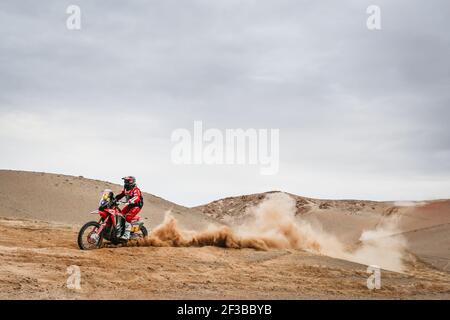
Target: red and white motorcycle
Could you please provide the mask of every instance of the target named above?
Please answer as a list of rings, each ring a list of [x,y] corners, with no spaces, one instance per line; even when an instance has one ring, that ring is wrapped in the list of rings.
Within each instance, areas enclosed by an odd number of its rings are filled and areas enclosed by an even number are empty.
[[[115,200],[114,195],[111,190],[107,189],[103,193],[102,197],[99,204],[103,210],[95,210],[90,213],[100,215],[99,221],[91,221],[86,223],[80,230],[78,236],[78,247],[83,250],[88,250],[100,248],[102,245],[104,239],[114,244],[126,243],[130,240],[134,240],[148,236],[148,232],[141,217],[137,215],[131,222],[132,225],[129,240],[124,240],[119,238],[125,233],[124,221],[125,223],[125,218],[118,204],[125,204]]]

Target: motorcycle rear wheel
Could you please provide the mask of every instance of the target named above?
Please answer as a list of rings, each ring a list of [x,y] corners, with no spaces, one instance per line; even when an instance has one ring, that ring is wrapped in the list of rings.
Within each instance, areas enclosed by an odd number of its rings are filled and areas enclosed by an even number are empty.
[[[97,230],[100,226],[99,222],[94,221],[90,221],[85,224],[80,230],[78,236],[78,245],[81,250],[89,250],[96,249],[100,248],[103,240],[103,235],[100,235],[99,239],[98,240],[92,239],[94,238],[90,236],[95,232],[96,228]]]
[[[142,225],[140,228],[141,233],[142,231],[143,238],[149,237],[148,236],[148,232],[145,226]]]

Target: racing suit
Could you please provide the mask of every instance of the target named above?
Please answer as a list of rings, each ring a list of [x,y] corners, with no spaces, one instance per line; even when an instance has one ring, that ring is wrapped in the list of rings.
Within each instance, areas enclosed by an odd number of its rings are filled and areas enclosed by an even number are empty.
[[[136,186],[129,190],[123,189],[121,193],[116,196],[116,200],[119,200],[126,196],[127,204],[122,210],[122,213],[125,217],[125,232],[122,238],[125,239],[129,239],[131,228],[131,222],[134,218],[141,210],[143,206],[143,199],[142,194],[139,188]]]

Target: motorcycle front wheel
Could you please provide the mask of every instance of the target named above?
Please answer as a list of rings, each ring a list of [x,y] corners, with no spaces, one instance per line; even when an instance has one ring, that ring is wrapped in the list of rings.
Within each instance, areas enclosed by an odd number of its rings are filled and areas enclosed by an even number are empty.
[[[85,224],[80,230],[78,236],[78,245],[81,250],[89,250],[96,249],[100,248],[103,240],[103,235],[98,236],[96,232],[100,225],[97,221],[92,221]]]

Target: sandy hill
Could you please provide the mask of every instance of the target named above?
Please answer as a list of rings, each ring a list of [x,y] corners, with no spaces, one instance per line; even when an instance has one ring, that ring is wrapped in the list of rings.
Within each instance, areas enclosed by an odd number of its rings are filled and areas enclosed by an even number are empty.
[[[296,201],[296,214],[302,219],[313,223],[318,223],[328,232],[335,235],[347,245],[357,244],[363,231],[373,229],[386,217],[399,217],[399,233],[407,239],[409,250],[428,263],[440,269],[450,271],[450,200],[441,200],[414,202],[383,202],[356,200],[325,200],[308,198],[290,194]],[[270,194],[275,192],[263,193],[224,198],[195,208],[209,216],[224,222],[232,220],[245,218],[249,208],[259,204]]]
[[[88,213],[95,209],[103,189],[109,188],[116,192],[122,188],[112,183],[64,175],[0,170],[0,299],[259,299],[300,299],[304,298],[335,299],[383,298],[394,299],[450,299],[449,269],[450,253],[450,200],[401,203],[346,200],[340,201],[311,199],[293,195],[266,193],[227,198],[194,208],[187,208],[147,193],[142,215],[147,226],[153,227],[150,238],[136,247],[117,247],[107,246],[99,250],[85,251],[79,250],[76,241],[79,225],[95,218]],[[250,208],[262,203],[271,203],[270,196],[275,196],[276,207],[266,208],[264,219],[275,220],[268,233],[258,234],[252,233],[238,237],[237,230],[251,220]],[[381,289],[372,291],[367,288],[367,276],[368,254],[377,262],[390,263],[391,254],[401,253],[396,260],[405,259],[406,270],[395,272],[383,267]],[[363,231],[376,229],[386,217],[401,217],[399,232],[385,235],[375,241],[378,245],[371,247],[359,239]],[[66,288],[67,268],[74,265],[80,268],[82,278],[80,291]],[[278,243],[279,236],[303,240],[282,246],[272,245],[266,250],[257,250],[262,243]],[[277,224],[277,219],[270,219],[271,212],[284,212],[286,203],[290,204],[287,224],[284,215],[279,216],[281,224]],[[165,212],[170,209],[179,223],[178,227],[169,221],[162,224]],[[409,252],[399,251],[395,246],[397,238],[406,238]],[[337,251],[335,241],[346,245],[345,252]],[[320,248],[328,251],[317,251],[315,240],[321,238]],[[184,230],[190,239],[187,245],[183,243],[185,235],[179,230]],[[324,234],[331,234],[335,236],[330,244]],[[207,227],[223,223],[230,228]],[[163,245],[150,241],[156,237],[160,241],[167,241]]]
[[[74,224],[78,225],[98,218],[88,213],[97,208],[103,189],[111,189],[116,193],[121,192],[122,186],[113,183],[72,176],[57,174],[5,170],[0,170],[0,217],[30,219]],[[152,227],[161,223],[167,210],[171,210],[175,217],[188,228],[195,228],[213,220],[196,210],[189,209],[148,193],[144,193],[144,200],[145,204],[141,214],[146,220],[146,224]]]
[[[350,245],[358,244],[362,231],[376,228],[382,219],[388,216],[401,216],[400,225],[401,233],[408,241],[408,246],[412,253],[439,269],[450,270],[450,200],[442,200],[419,202],[382,202],[355,200],[325,200],[308,198],[290,194],[296,203],[297,216],[306,221],[318,225],[327,232],[334,235],[345,244]],[[66,175],[6,170],[0,170],[0,217],[11,218],[31,219],[79,225],[96,218],[88,213],[95,210],[102,191],[108,187],[117,193],[121,190],[121,186],[113,183]],[[162,222],[166,211],[170,210],[183,228],[200,230],[210,224],[227,223],[231,220],[244,219],[249,209],[261,203],[267,195],[275,192],[263,193],[224,198],[199,207],[187,208],[148,193],[144,193],[145,205],[141,215],[146,219],[146,224],[152,228]]]

